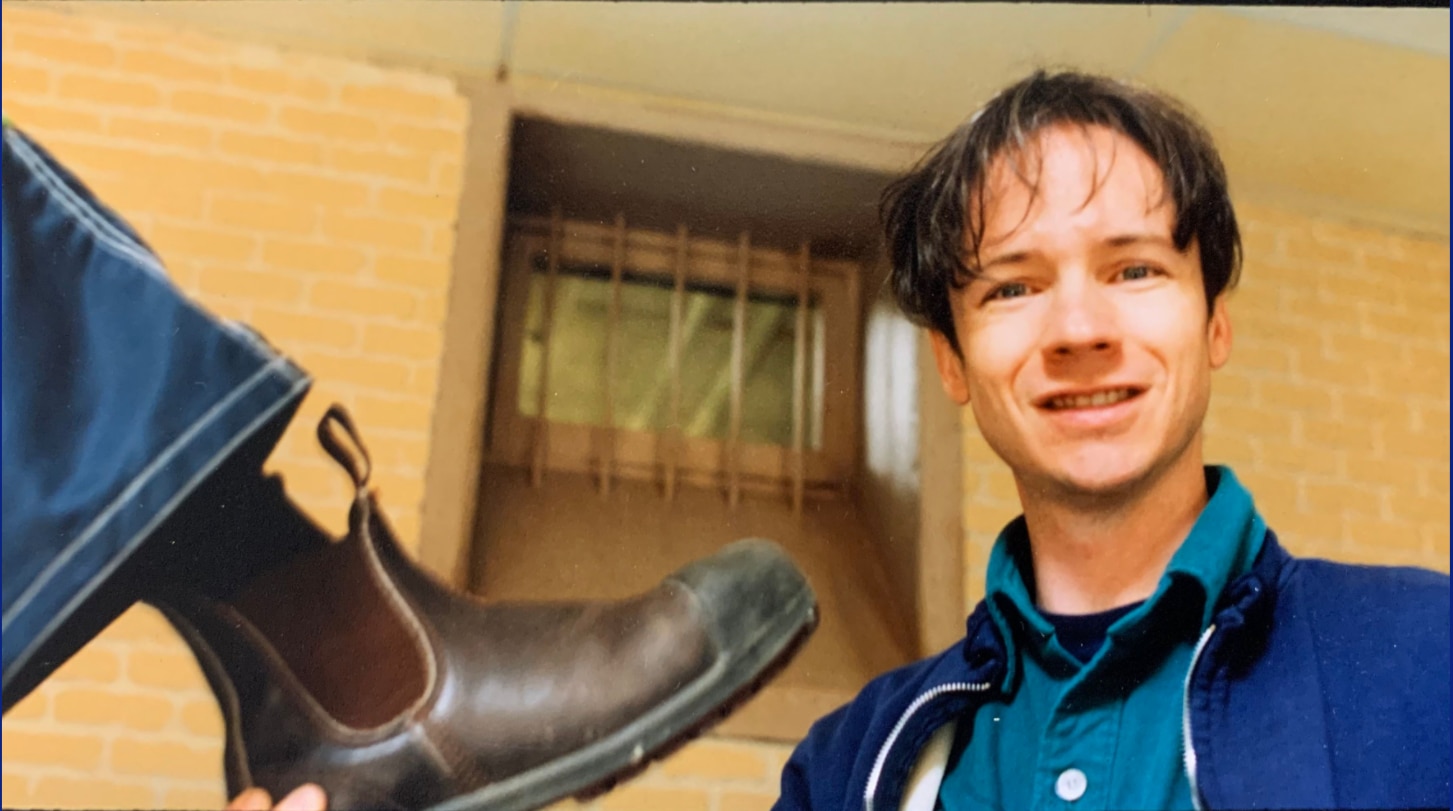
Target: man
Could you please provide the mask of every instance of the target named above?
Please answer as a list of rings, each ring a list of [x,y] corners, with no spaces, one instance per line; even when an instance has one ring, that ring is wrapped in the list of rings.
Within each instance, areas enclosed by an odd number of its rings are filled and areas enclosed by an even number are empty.
[[[262,475],[262,467],[311,383],[305,373],[244,327],[219,322],[179,293],[142,240],[57,161],[6,121],[0,158],[0,285],[3,332],[3,705],[6,712],[129,606],[142,599],[160,607],[194,652],[226,720],[225,770],[236,808],[266,808],[274,796],[287,811],[329,804],[336,808],[534,809],[572,795],[605,790],[734,708],[786,660],[816,624],[815,596],[784,552],[765,541],[740,542],[682,568],[647,593],[629,600],[520,605],[483,603],[445,588],[403,554],[369,487],[370,459],[346,411],[331,408],[318,428],[318,439],[354,485],[348,535],[330,538],[291,502],[281,479]]]
[[[987,567],[986,597],[968,620],[966,638],[945,653],[875,679],[852,703],[818,722],[784,769],[779,811],[1029,809],[1447,807],[1449,799],[1449,579],[1421,570],[1348,566],[1287,556],[1230,469],[1203,466],[1202,431],[1214,372],[1230,359],[1233,331],[1225,300],[1239,273],[1240,244],[1223,166],[1207,133],[1176,102],[1153,92],[1092,75],[1038,72],[1003,91],[885,194],[884,211],[895,295],[906,312],[928,328],[944,389],[957,404],[971,407],[982,435],[1013,472],[1024,512],[998,538]]]

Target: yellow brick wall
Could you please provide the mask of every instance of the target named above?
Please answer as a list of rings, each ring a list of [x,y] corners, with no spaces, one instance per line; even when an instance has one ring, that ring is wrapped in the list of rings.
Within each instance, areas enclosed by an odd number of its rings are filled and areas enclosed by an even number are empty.
[[[347,479],[317,447],[312,430],[326,405],[339,401],[354,411],[375,459],[375,482],[406,543],[415,543],[469,109],[451,82],[439,77],[287,53],[164,29],[121,25],[82,16],[35,11],[7,3],[3,9],[3,103],[6,113],[131,222],[160,255],[179,286],[217,314],[250,323],[317,377],[318,382],[269,465],[285,474],[289,490],[323,525],[340,532],[346,523]],[[220,715],[189,653],[155,611],[136,607],[3,720],[3,806],[198,808],[222,806]]]
[[[1231,362],[1213,377],[1212,403],[1206,426],[1207,461],[1231,466],[1251,491],[1268,522],[1292,553],[1355,562],[1417,565],[1446,571],[1449,567],[1449,241],[1424,238],[1292,213],[1266,205],[1238,205],[1246,256],[1241,283],[1230,301],[1234,338]],[[966,598],[976,600],[983,592],[983,567],[997,533],[1020,509],[1011,476],[985,443],[966,408],[964,512],[969,573]]]

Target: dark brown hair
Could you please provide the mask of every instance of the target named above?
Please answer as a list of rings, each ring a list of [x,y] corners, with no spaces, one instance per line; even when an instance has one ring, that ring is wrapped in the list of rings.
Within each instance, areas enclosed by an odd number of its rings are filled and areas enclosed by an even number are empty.
[[[1182,104],[1163,94],[1108,78],[1076,72],[1046,72],[1041,70],[1001,91],[988,104],[934,148],[908,174],[892,183],[884,193],[879,207],[892,264],[890,283],[900,308],[915,322],[940,332],[959,350],[949,299],[949,289],[961,287],[974,277],[982,235],[986,179],[996,160],[1009,157],[1013,170],[1038,194],[1038,180],[1029,181],[1021,160],[1033,147],[1034,136],[1053,125],[1105,126],[1135,141],[1159,167],[1176,213],[1172,238],[1177,250],[1186,251],[1193,238],[1199,245],[1208,308],[1220,293],[1236,284],[1241,264],[1241,244],[1223,164],[1208,132]]]

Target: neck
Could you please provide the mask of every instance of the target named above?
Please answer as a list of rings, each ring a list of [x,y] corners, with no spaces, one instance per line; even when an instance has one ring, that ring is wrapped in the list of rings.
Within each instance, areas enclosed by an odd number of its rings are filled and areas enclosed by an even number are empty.
[[[1149,482],[1140,482],[1126,495],[1088,499],[1070,499],[1019,485],[1029,537],[1037,604],[1045,612],[1068,615],[1097,613],[1144,600],[1153,594],[1171,558],[1188,535],[1209,498],[1200,453],[1189,452]]]

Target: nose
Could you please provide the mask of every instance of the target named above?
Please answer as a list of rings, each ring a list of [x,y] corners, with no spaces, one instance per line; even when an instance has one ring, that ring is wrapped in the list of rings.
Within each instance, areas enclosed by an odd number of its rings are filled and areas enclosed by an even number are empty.
[[[1064,360],[1079,356],[1108,354],[1118,350],[1120,343],[1120,327],[1116,310],[1104,291],[1094,281],[1077,279],[1060,283],[1051,294],[1052,300],[1044,335],[1043,347],[1050,360]]]

